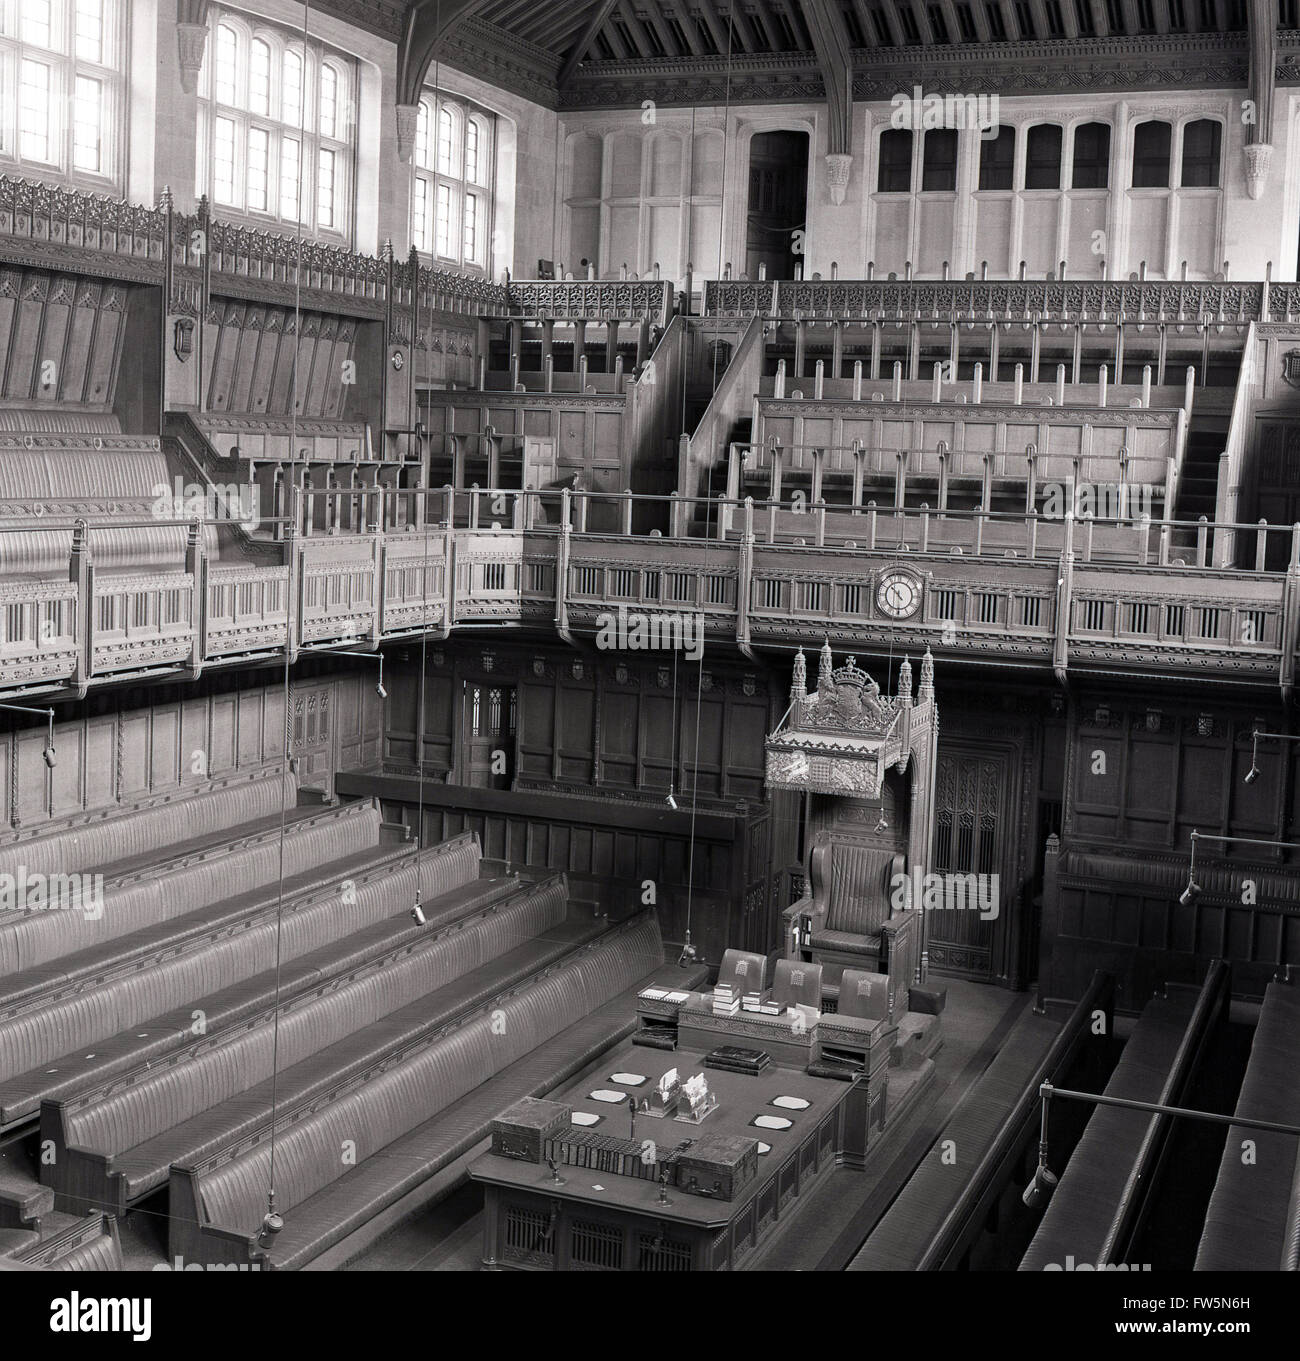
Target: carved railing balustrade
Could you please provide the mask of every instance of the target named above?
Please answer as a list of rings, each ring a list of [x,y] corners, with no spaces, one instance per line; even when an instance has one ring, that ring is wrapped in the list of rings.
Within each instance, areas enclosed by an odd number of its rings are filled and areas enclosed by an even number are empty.
[[[731,508],[735,534],[725,538],[631,532],[654,515],[712,527],[719,504],[616,494],[447,489],[369,492],[364,517],[320,513],[309,501],[347,494],[321,490],[295,496],[293,513],[280,527],[263,524],[279,560],[263,565],[217,559],[197,521],[189,527],[187,552],[174,570],[97,574],[84,522],[0,528],[0,556],[10,536],[61,530],[72,545],[68,571],[57,580],[9,581],[0,588],[0,694],[83,694],[89,687],[154,675],[196,676],[205,667],[251,663],[345,643],[364,645],[488,622],[553,627],[567,641],[592,640],[620,617],[690,622],[711,640],[751,655],[817,635],[864,654],[931,650],[937,658],[1049,668],[1060,677],[1091,671],[1178,674],[1291,689],[1300,634],[1300,526],[1234,526],[1240,546],[1255,545],[1253,567],[1214,566],[1207,523],[1190,527],[1194,548],[1166,550],[1165,526],[1067,519],[1049,528],[1033,516],[868,510],[854,539],[828,543],[816,510],[805,514],[808,538],[785,539],[774,527],[789,508],[742,503]],[[94,541],[145,525],[94,525]]]
[[[786,319],[1036,321],[1242,326],[1261,321],[1285,321],[1300,318],[1300,284],[1288,282],[1131,280],[890,280],[728,280],[709,281],[705,286],[704,315],[731,318],[761,316]]]

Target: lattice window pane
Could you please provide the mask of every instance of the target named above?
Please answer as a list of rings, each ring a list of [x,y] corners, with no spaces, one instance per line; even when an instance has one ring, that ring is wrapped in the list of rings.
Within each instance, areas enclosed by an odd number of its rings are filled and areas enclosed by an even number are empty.
[[[53,49],[54,23],[52,0],[25,0],[20,7],[22,41],[48,49]]]
[[[323,137],[335,138],[339,137],[338,126],[338,76],[333,66],[327,63],[322,65],[320,70],[319,131]]]
[[[270,79],[271,53],[269,44],[261,39],[254,39],[250,48],[249,73],[249,108],[251,112],[267,117],[270,112]]]
[[[336,153],[328,149],[321,149],[318,158],[317,191],[317,217],[319,227],[332,228],[336,225],[336,186],[335,181]]]
[[[292,221],[298,220],[301,198],[300,183],[302,171],[300,143],[295,139],[286,137],[281,140],[280,191],[280,212],[282,216]]]
[[[247,151],[247,183],[246,187],[247,205],[250,209],[265,212],[268,207],[268,175],[269,135],[265,129],[254,127],[248,130]]]
[[[104,0],[77,0],[74,19],[75,35],[74,51],[77,58],[99,64],[104,62],[105,53]]]
[[[104,88],[101,81],[79,75],[75,82],[75,94],[73,110],[73,168],[93,173],[102,173],[103,167]]]
[[[34,161],[49,162],[53,160],[51,113],[53,74],[51,67],[43,62],[24,58],[21,65],[19,100],[19,143],[21,156]]]
[[[303,109],[303,60],[301,54],[292,50],[287,50],[284,55],[281,97],[282,105],[282,118],[286,123],[301,124]]]
[[[214,195],[218,202],[233,204],[235,195],[235,124],[230,118],[218,117],[215,124],[214,151]]]
[[[217,34],[217,56],[215,66],[215,96],[218,102],[233,106],[236,101],[238,53],[238,37],[235,30],[226,25],[220,25]]]
[[[438,182],[436,190],[435,229],[435,250],[440,255],[449,255],[451,251],[451,242],[452,192],[450,186]]]

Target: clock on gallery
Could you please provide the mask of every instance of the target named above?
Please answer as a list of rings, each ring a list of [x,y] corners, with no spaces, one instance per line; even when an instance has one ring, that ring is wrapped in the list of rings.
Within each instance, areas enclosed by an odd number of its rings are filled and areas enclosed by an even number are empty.
[[[920,607],[923,589],[921,581],[911,572],[898,569],[891,569],[882,573],[878,581],[875,596],[876,607],[879,612],[892,618],[901,619],[908,618],[915,614]]]

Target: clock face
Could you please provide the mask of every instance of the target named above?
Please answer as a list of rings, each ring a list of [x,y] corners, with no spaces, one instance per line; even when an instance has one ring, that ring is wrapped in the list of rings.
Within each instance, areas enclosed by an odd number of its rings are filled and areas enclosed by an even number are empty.
[[[877,608],[884,614],[897,619],[907,618],[915,613],[921,602],[921,584],[909,573],[898,571],[885,572],[879,581],[876,594]]]

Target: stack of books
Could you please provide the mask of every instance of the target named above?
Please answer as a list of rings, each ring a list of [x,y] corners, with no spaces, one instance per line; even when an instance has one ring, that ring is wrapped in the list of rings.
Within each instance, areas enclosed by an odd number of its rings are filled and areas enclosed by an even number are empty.
[[[779,1016],[781,1012],[780,1005],[757,994],[749,994],[743,1000],[743,1009],[747,1012],[764,1015]]]
[[[766,1052],[753,1049],[731,1046],[724,1046],[710,1052],[703,1060],[704,1067],[748,1075],[757,1075],[770,1065],[770,1057]]]
[[[712,1011],[715,1016],[734,1016],[739,1012],[741,1004],[739,995],[731,985],[719,985],[714,988],[712,1003]]]

